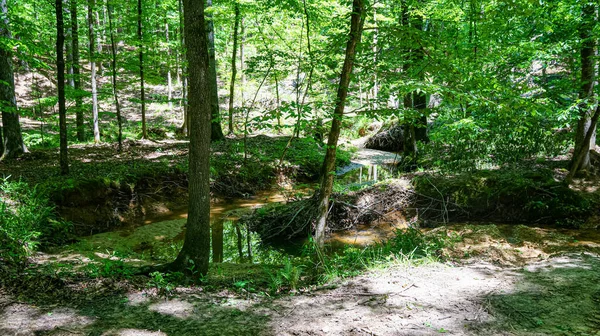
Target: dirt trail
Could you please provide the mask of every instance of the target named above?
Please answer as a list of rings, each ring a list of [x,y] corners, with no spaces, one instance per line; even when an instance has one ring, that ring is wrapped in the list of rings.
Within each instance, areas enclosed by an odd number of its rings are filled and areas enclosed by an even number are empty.
[[[479,261],[467,265],[429,264],[416,267],[402,264],[368,273],[341,284],[335,289],[273,299],[261,297],[239,297],[226,292],[207,294],[199,290],[182,289],[177,297],[167,301],[138,292],[131,292],[124,296],[104,298],[105,302],[93,302],[77,307],[49,307],[45,309],[29,304],[19,303],[6,296],[0,296],[0,335],[271,335],[436,335],[440,334],[461,335],[600,335],[600,257],[589,254],[571,254],[531,263],[523,267],[501,267]]]

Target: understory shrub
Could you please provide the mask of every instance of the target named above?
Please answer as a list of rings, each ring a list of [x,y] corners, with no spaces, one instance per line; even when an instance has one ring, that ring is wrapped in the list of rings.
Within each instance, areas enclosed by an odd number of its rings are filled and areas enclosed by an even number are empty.
[[[6,178],[0,181],[0,193],[2,197],[0,201],[0,259],[10,263],[19,263],[34,253],[40,244],[48,244],[61,243],[68,240],[72,224],[57,218],[54,213],[54,208],[50,206],[46,194],[23,182],[11,182]]]

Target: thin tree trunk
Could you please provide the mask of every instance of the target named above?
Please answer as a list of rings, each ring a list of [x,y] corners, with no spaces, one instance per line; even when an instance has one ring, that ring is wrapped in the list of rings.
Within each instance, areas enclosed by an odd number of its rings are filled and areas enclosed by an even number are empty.
[[[142,138],[147,139],[146,115],[145,94],[144,80],[143,45],[142,17],[142,0],[138,0],[138,19],[137,30],[139,59],[139,63],[140,83],[141,86],[140,91],[141,109],[142,125]]]
[[[580,118],[576,129],[575,146],[574,153],[580,153],[585,146],[589,149],[595,142],[595,129],[592,128],[590,140],[586,143],[585,139],[591,127],[591,119],[594,109],[590,107],[595,103],[594,91],[595,71],[595,61],[594,57],[596,42],[592,35],[592,31],[595,23],[595,18],[596,6],[592,4],[584,4],[582,11],[582,22],[579,31],[582,44],[580,53],[581,63],[581,86],[578,98],[582,101],[579,107]],[[583,151],[583,157],[578,166],[574,168],[575,172],[582,170],[588,170],[591,165],[589,151]],[[572,160],[576,160],[576,155],[574,155]]]
[[[60,171],[62,175],[67,175],[69,172],[67,149],[67,134],[66,113],[65,90],[65,70],[64,51],[63,51],[65,39],[64,32],[63,9],[63,0],[56,0],[56,11],[57,33],[56,47],[57,57],[57,86],[58,94],[59,116],[60,142]]]
[[[237,238],[237,246],[239,258],[239,262],[241,263],[244,259],[243,250],[243,238],[241,230],[239,226],[239,221],[236,221],[235,223],[235,227]]]
[[[212,222],[211,229],[211,233],[212,239],[211,243],[212,247],[212,263],[222,263],[224,255],[224,224],[222,220],[218,219]]]
[[[248,262],[251,263],[253,262],[253,254],[251,242],[251,234],[250,229],[248,224],[246,222],[246,237],[248,257]]]
[[[96,45],[99,58],[100,62],[97,62],[99,76],[102,76],[103,70],[103,68],[102,57],[101,57],[103,49],[102,48],[102,43],[104,40],[104,29],[102,24],[101,23],[99,13],[97,10],[95,13],[95,18],[96,26],[100,31],[102,33],[97,33],[96,36]]]
[[[222,129],[221,122],[221,118],[219,108],[218,86],[217,81],[216,61],[215,48],[215,40],[213,18],[211,14],[207,14],[207,21],[208,45],[209,53],[209,72],[211,87],[211,102],[210,100],[212,114],[211,131],[211,141],[220,141],[225,139]],[[212,7],[212,0],[206,0],[207,8]]]
[[[240,41],[239,45],[240,53],[240,66],[241,80],[242,84],[240,89],[241,97],[241,106],[244,107],[245,105],[245,97],[246,81],[246,77],[244,72],[245,64],[245,56],[244,52],[245,38],[245,33],[244,18],[240,16]]]
[[[182,130],[185,135],[189,135],[189,119],[187,99],[188,91],[187,72],[185,63],[186,55],[185,42],[184,23],[183,0],[178,1],[179,6],[180,30],[180,39],[182,60],[181,64],[182,82],[182,95],[183,117],[183,121]]]
[[[329,197],[331,196],[334,178],[337,145],[343,117],[345,104],[355,58],[356,47],[360,40],[364,23],[364,0],[353,0],[353,8],[351,16],[351,25],[348,43],[347,44],[344,63],[341,74],[339,83],[335,108],[328,140],[326,155],[323,164],[320,192],[318,194],[318,214],[315,233],[315,242],[319,248],[324,246],[326,223],[329,207]]]
[[[233,37],[233,49],[231,61],[231,75],[229,95],[229,115],[228,130],[229,134],[233,134],[234,132],[233,118],[234,112],[234,105],[235,83],[237,72],[237,67],[236,63],[237,53],[238,31],[240,20],[240,10],[239,5],[236,0],[235,5],[235,15]]]
[[[210,169],[209,165],[210,149],[211,112],[210,104],[206,104],[210,98],[210,83],[208,75],[209,69],[207,34],[205,30],[204,1],[184,0],[185,38],[186,42],[190,91],[195,93],[189,97],[190,126],[189,173],[189,213],[186,228],[186,234],[183,247],[173,265],[174,269],[189,272],[191,266],[198,275],[204,275],[208,272],[210,249]]]
[[[94,20],[95,0],[89,0],[88,5],[88,14],[89,36],[89,45],[91,76],[92,104],[93,124],[94,141],[97,145],[100,141],[99,121],[98,106],[98,95],[97,91],[96,68],[95,55],[96,51],[95,42]]]
[[[113,6],[108,3],[111,0],[107,0],[108,13],[107,12],[108,17],[110,34],[111,49],[112,57],[111,68],[112,66],[112,78],[113,94],[115,106],[117,114],[118,130],[118,153],[122,152],[122,119],[120,106],[117,89],[117,52],[115,40],[112,20],[113,10]]]
[[[4,83],[0,88],[0,102],[4,105],[2,109],[2,119],[3,125],[1,134],[2,140],[0,141],[2,152],[0,157],[0,161],[8,159],[14,158],[23,153],[28,152],[23,142],[15,94],[14,76],[12,62],[12,56],[10,52],[7,48],[0,48],[0,82]],[[0,0],[0,7],[2,18],[0,21],[0,35],[8,40],[12,38],[9,28],[8,13],[6,0]]]
[[[81,94],[79,92],[81,89],[80,66],[79,38],[78,25],[77,4],[77,0],[70,0],[71,12],[72,50],[72,66],[73,86],[75,94],[75,111],[76,117],[77,139],[81,142],[85,140],[84,120],[83,113],[83,103]]]
[[[171,57],[171,49],[169,43],[170,43],[169,34],[169,29],[168,18],[166,18],[165,21],[165,32],[167,47],[167,56],[168,54],[167,61],[167,73],[168,95],[168,101],[169,109],[172,110],[173,106],[172,97],[173,99],[172,90],[173,92],[172,78],[170,61]]]

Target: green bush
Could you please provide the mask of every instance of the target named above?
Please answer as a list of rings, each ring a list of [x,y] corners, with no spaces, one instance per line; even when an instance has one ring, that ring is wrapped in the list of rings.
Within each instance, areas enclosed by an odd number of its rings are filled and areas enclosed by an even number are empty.
[[[55,217],[54,208],[50,206],[46,194],[23,182],[9,182],[6,178],[0,182],[0,192],[2,196],[0,207],[0,259],[8,262],[15,263],[23,261],[34,253],[39,245],[66,242],[72,225]]]

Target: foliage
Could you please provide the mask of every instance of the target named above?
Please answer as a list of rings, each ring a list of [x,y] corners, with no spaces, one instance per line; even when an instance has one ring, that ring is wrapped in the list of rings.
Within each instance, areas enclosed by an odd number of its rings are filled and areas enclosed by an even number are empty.
[[[581,224],[589,215],[590,211],[598,201],[593,195],[588,195],[571,189],[562,183],[556,181],[551,170],[547,169],[526,170],[520,169],[502,169],[500,170],[479,171],[452,176],[424,175],[416,177],[413,181],[414,188],[419,193],[435,200],[444,200],[445,211],[449,213],[450,220],[455,221],[474,219],[516,223],[531,222],[555,223],[572,226],[576,223]]]
[[[56,217],[54,209],[49,203],[46,194],[35,188],[23,182],[12,182],[5,178],[0,183],[0,192],[2,196],[0,206],[0,259],[10,262],[22,262],[36,251],[40,244],[53,244],[66,242],[70,237],[71,224]]]

